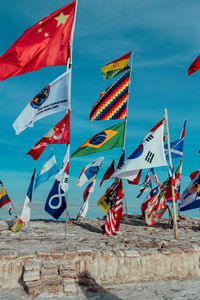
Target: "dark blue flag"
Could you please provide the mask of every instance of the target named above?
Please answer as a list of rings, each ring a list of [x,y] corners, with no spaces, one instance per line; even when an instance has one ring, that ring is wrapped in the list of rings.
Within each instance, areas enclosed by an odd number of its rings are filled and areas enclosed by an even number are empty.
[[[45,211],[49,214],[57,220],[66,208],[66,204],[65,195],[64,191],[61,188],[60,183],[56,180],[47,198],[47,200],[45,206]]]

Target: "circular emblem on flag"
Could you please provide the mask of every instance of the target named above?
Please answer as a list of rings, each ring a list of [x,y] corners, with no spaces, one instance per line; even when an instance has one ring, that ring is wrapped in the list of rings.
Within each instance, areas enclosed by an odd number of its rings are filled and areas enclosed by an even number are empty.
[[[134,159],[140,156],[143,152],[143,145],[142,144],[127,158],[130,159]]]
[[[40,107],[47,99],[49,95],[50,91],[50,85],[47,85],[46,87],[41,90],[39,94],[38,94],[30,101],[30,105],[34,108],[36,109],[40,108]]]
[[[103,143],[107,136],[106,132],[102,132],[98,134],[94,136],[93,136],[89,142],[90,144],[94,145],[98,145],[102,143]]]

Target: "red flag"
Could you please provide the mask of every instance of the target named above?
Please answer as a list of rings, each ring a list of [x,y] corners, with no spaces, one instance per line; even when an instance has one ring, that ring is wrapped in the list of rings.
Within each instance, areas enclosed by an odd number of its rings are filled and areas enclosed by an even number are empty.
[[[71,35],[75,12],[76,1],[74,0],[69,4],[46,17],[25,31],[23,35],[0,57],[0,81],[4,80],[9,77],[23,74],[32,71],[38,70],[46,66],[65,65],[70,55],[70,45]]]
[[[48,144],[68,144],[70,140],[70,109],[68,112],[62,120],[58,123],[38,142],[36,144],[27,154],[32,156],[33,159],[36,160],[38,159]]]
[[[114,159],[111,164],[107,170],[106,171],[100,183],[100,188],[101,186],[104,181],[105,180],[109,179],[115,171],[114,163]]]
[[[200,67],[200,57],[199,55],[196,59],[191,65],[188,70],[188,76],[197,71]]]
[[[139,171],[137,176],[133,181],[129,180],[127,180],[129,184],[136,185],[140,184],[139,183],[142,171],[142,169],[139,170],[141,171]]]

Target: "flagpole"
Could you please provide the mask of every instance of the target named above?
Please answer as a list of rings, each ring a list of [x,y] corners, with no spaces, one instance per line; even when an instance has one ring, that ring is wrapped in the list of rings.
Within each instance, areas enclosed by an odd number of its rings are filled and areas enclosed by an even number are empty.
[[[172,192],[173,209],[174,218],[173,222],[174,232],[174,236],[177,241],[178,239],[178,228],[177,224],[176,209],[175,199],[174,190],[173,184],[171,184]],[[168,117],[167,110],[165,107],[165,112],[166,128],[166,132],[168,144],[169,161],[171,169],[173,168],[171,155],[170,144],[169,130],[168,125]]]
[[[66,193],[66,214],[65,229],[65,242],[67,239],[67,218],[69,217],[68,210],[68,206],[69,192],[69,181],[68,182],[68,187]],[[68,149],[67,152],[68,150],[70,154],[70,142],[68,145]],[[69,180],[69,177],[68,179]]]
[[[131,59],[130,70],[131,68],[129,81],[128,92],[127,107],[127,111],[125,119],[125,125],[124,136],[123,147],[123,151],[125,151],[125,144],[126,136],[127,124],[128,118],[127,120],[128,112],[129,96],[131,81],[132,64],[133,62],[133,51],[132,51],[131,55]],[[124,196],[124,201],[126,213],[126,215],[128,214],[127,209],[127,204],[125,198],[125,193]]]

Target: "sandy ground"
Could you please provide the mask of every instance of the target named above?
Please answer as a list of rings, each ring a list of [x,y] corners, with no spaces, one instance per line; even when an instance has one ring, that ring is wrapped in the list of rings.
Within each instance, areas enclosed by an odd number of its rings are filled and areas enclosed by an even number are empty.
[[[80,221],[71,220],[67,223],[65,235],[65,222],[59,222],[40,220],[30,222],[29,231],[25,227],[21,232],[14,233],[4,227],[11,225],[11,221],[0,221],[0,233],[1,237],[0,250],[2,254],[14,253],[21,254],[33,253],[37,252],[44,253],[52,253],[65,251],[86,250],[90,249],[97,250],[123,250],[134,249],[138,251],[148,249],[173,249],[177,247],[186,248],[190,248],[193,246],[200,246],[200,219],[188,218],[186,220],[180,219],[178,223],[178,242],[174,238],[174,232],[172,227],[166,219],[162,219],[157,225],[150,227],[146,225],[143,219],[138,215],[128,215],[121,223],[119,232],[115,235],[109,236],[105,236],[101,227],[105,224],[105,220],[99,219],[88,219]],[[200,280],[187,279],[189,280],[178,281],[174,280],[151,282],[144,282],[118,285],[100,286],[95,282],[92,289],[82,286],[78,286],[78,295],[74,296],[52,295],[41,295],[34,298],[35,300],[56,299],[77,300],[90,299],[105,299],[109,300],[114,299],[135,299],[139,300],[174,299],[188,299],[186,300],[200,299]],[[21,288],[13,290],[3,289],[0,290],[0,300],[16,300],[31,299]]]

